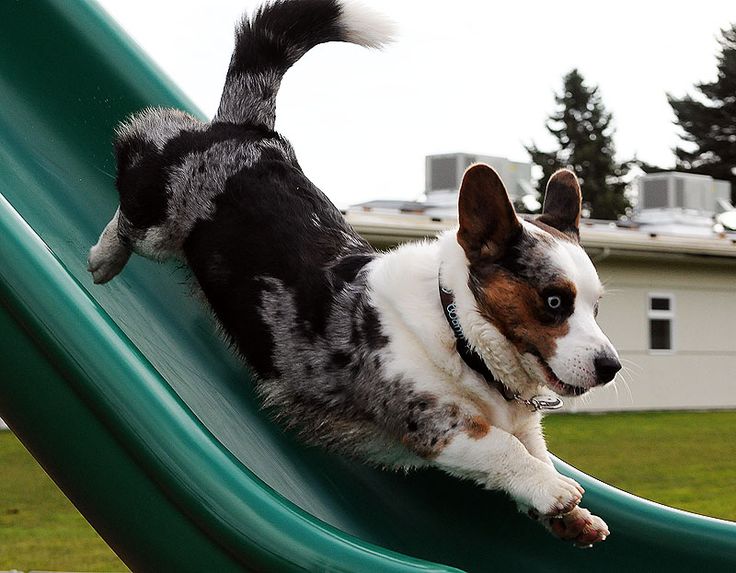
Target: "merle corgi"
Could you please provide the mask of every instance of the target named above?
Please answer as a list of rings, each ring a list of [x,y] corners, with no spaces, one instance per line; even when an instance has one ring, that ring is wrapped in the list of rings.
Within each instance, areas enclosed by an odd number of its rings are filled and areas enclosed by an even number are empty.
[[[429,241],[404,245],[380,254],[355,232],[327,197],[303,174],[290,143],[274,130],[276,94],[285,71],[316,44],[337,40],[377,48],[391,40],[392,24],[365,7],[340,0],[278,0],[240,22],[219,108],[211,123],[174,109],[148,108],[119,125],[115,141],[119,208],[90,251],[88,263],[95,283],[106,283],[122,270],[132,252],[158,260],[174,257],[186,262],[221,325],[252,368],[263,403],[287,426],[297,428],[307,440],[385,467],[400,468],[434,466],[488,488],[506,491],[527,514],[543,523],[552,533],[581,547],[601,541],[610,533],[604,521],[579,506],[584,489],[552,467],[541,429],[541,410],[558,406],[560,396],[576,396],[612,380],[620,367],[616,352],[595,321],[602,288],[593,265],[579,243],[581,191],[574,173],[560,170],[549,181],[542,215],[530,222],[517,217],[498,173],[484,164],[469,167],[459,190],[459,228]]]

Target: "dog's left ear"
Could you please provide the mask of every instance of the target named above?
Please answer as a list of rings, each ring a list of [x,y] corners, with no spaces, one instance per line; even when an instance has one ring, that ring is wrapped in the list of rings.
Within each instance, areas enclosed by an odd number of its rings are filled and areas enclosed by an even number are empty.
[[[542,215],[537,220],[570,236],[579,242],[579,226],[581,214],[582,198],[580,186],[577,178],[572,171],[565,169],[560,169],[552,175],[547,185]]]

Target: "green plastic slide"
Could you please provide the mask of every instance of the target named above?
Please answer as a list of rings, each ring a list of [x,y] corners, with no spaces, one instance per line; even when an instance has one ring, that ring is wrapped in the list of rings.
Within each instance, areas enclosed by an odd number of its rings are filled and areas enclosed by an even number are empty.
[[[116,208],[110,139],[115,124],[129,113],[147,105],[194,107],[95,5],[67,0],[0,1],[0,415],[102,536],[133,570],[158,572],[299,571],[403,572],[416,571],[736,571],[736,524],[680,512],[630,496],[560,463],[561,470],[579,480],[586,489],[585,504],[608,521],[613,535],[601,546],[583,552],[558,541],[520,514],[505,497],[431,470],[405,475],[383,472],[301,445],[260,413],[245,369],[219,337],[209,312],[191,295],[184,270],[134,257],[121,275],[106,286],[94,286],[86,270],[86,252]]]

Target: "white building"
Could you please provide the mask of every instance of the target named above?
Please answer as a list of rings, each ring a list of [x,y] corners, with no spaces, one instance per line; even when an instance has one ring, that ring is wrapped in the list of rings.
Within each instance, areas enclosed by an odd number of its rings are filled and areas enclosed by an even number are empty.
[[[615,386],[592,393],[573,408],[582,410],[673,409],[715,409],[736,407],[736,280],[736,238],[720,237],[697,238],[617,229],[606,230],[590,228],[581,230],[582,243],[594,261],[607,291],[600,307],[599,322],[620,353],[624,371]]]

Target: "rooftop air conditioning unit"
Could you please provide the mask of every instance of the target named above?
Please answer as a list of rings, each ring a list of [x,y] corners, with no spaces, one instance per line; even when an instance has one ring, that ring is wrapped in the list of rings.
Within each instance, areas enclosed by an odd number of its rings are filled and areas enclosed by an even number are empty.
[[[464,171],[471,165],[482,160],[478,156],[461,153],[455,154],[426,156],[426,193],[436,192],[457,191],[460,185]]]
[[[464,172],[471,165],[475,163],[485,163],[494,168],[499,174],[512,198],[516,199],[530,192],[534,192],[531,186],[531,164],[511,161],[505,158],[464,153],[452,153],[454,154],[431,155],[426,157],[426,170],[425,174],[426,186],[425,192],[428,198],[431,197],[436,200],[449,199],[456,194],[460,186]]]
[[[666,209],[694,211],[705,213],[713,213],[717,211],[720,202],[730,200],[730,184],[726,181],[718,181],[709,176],[674,172],[665,172],[642,176],[639,181],[639,203],[638,208],[642,210],[657,209]]]

